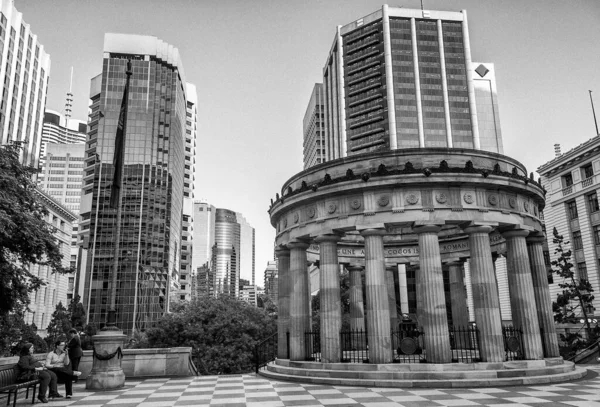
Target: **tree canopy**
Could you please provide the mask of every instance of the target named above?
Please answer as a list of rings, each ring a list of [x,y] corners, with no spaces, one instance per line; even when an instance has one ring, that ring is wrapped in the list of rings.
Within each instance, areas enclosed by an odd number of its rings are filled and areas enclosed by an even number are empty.
[[[242,301],[238,301],[227,296],[205,297],[194,300],[185,306],[178,313],[166,314],[156,325],[145,332],[148,343],[151,347],[165,347],[188,346],[193,348],[198,369],[203,374],[231,374],[247,372],[252,370],[254,348],[260,341],[276,332],[276,322],[265,310],[254,307]]]
[[[12,311],[19,310],[29,304],[29,294],[45,284],[41,279],[30,272],[30,266],[35,264],[48,265],[53,272],[67,273],[72,271],[61,266],[62,258],[57,240],[53,235],[53,227],[45,221],[48,212],[35,193],[36,187],[33,176],[38,170],[22,165],[18,159],[22,147],[19,142],[0,146],[0,314],[4,315]]]

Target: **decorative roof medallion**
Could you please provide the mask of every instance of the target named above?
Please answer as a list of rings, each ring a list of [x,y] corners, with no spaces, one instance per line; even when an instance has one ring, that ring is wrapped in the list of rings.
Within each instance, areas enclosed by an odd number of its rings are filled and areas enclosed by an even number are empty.
[[[498,196],[494,194],[492,194],[488,196],[488,201],[490,205],[497,206],[498,204]]]
[[[287,228],[288,222],[287,217],[283,219],[283,227],[286,228]]]
[[[470,193],[465,193],[463,197],[464,201],[468,204],[472,204],[474,201],[473,195]]]
[[[527,213],[528,212],[530,211],[530,207],[528,202],[524,202],[524,209]]]
[[[390,201],[389,198],[389,196],[385,195],[381,195],[383,196],[380,196],[377,202],[380,207],[384,207],[388,205]]]
[[[332,202],[333,203],[329,203],[327,207],[327,211],[330,215],[331,214],[335,213],[337,208],[336,204]]]
[[[414,205],[418,203],[419,199],[417,195],[415,194],[408,194],[406,198],[406,202],[411,205]]]
[[[436,195],[436,201],[441,204],[443,204],[447,202],[447,198],[446,194],[442,193]]]
[[[517,202],[516,198],[512,197],[510,197],[508,203],[509,201],[509,206],[512,208],[516,208],[517,204]]]
[[[359,209],[361,206],[361,201],[359,199],[355,198],[350,201],[350,207],[355,210]]]
[[[296,212],[293,217],[294,223],[298,223],[299,219],[299,214]]]
[[[309,207],[307,210],[307,214],[309,217],[310,218],[314,218],[316,211],[314,207]]]

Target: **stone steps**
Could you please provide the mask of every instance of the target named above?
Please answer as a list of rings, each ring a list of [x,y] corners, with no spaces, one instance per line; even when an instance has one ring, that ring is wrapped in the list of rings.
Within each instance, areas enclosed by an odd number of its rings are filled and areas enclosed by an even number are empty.
[[[519,362],[508,362],[504,364],[457,364],[435,365],[430,364],[410,365],[326,364],[312,362],[290,362],[286,360],[278,360],[260,371],[261,375],[274,379],[319,384],[377,387],[426,387],[433,388],[510,386],[555,383],[579,379],[587,375],[587,370],[576,366],[571,361],[558,364],[549,363],[542,367],[543,361],[526,361],[530,367],[521,368]],[[332,365],[336,367],[348,367],[345,369],[331,369]],[[302,364],[307,365],[303,367],[293,366]]]

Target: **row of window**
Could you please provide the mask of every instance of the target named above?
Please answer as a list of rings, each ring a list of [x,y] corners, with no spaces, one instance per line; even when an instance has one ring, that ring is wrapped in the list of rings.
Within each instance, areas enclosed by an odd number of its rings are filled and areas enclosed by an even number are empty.
[[[588,209],[590,213],[594,213],[599,211],[600,209],[597,193],[595,192],[586,195],[586,200]],[[578,219],[578,212],[576,202],[575,200],[571,200],[566,203],[567,207],[567,211],[569,218],[569,220],[573,220]]]

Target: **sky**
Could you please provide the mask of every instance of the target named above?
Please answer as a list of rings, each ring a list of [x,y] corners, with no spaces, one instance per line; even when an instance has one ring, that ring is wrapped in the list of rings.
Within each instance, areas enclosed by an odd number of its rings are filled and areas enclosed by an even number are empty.
[[[73,66],[73,118],[86,120],[90,79],[101,72],[104,32],[125,33],[155,36],[179,49],[187,81],[196,84],[198,96],[198,132],[195,183],[195,197],[216,206],[242,213],[256,231],[256,283],[262,287],[264,269],[273,256],[274,231],[267,212],[270,202],[286,180],[302,169],[302,121],[314,83],[322,81],[322,70],[332,44],[337,25],[345,25],[381,8],[382,2],[371,0],[118,0],[15,0],[15,5],[52,58],[47,108],[64,113],[65,95],[69,88],[70,71]],[[600,116],[600,0],[423,0],[425,9],[454,11],[467,10],[473,61],[495,63],[501,126],[505,154],[519,160],[531,172],[554,157],[554,143],[560,143],[563,153],[596,135],[588,89],[593,91],[596,112]],[[406,0],[389,6],[421,8],[421,0]],[[250,279],[249,273],[242,272],[241,278]]]

